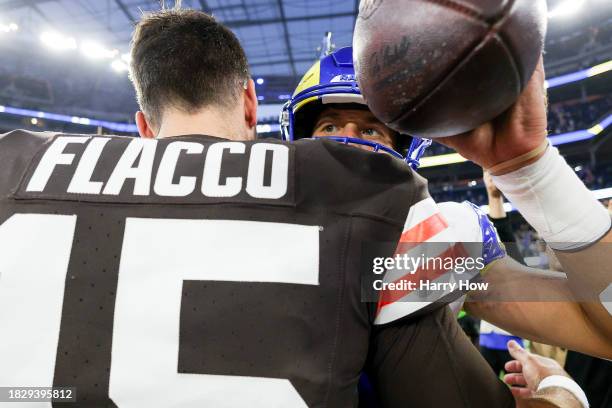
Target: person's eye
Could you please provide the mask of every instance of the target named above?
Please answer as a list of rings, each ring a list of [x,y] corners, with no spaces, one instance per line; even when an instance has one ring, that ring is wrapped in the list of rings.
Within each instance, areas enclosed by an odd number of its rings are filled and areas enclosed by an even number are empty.
[[[323,126],[322,125],[321,130],[322,132],[331,134],[332,133],[336,133],[338,132],[338,128],[334,125],[332,124],[328,124]]]
[[[373,128],[366,128],[368,129],[363,129],[361,132],[362,136],[367,137],[381,137],[383,136],[382,133],[377,130]]]

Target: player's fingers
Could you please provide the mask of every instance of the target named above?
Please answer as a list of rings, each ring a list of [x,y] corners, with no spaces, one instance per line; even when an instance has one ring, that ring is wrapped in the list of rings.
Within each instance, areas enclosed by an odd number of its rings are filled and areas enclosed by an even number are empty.
[[[522,363],[525,362],[529,355],[529,353],[523,348],[514,340],[510,340],[507,344],[509,352],[514,359],[517,360]]]
[[[511,360],[513,361],[506,362],[504,366],[505,371],[508,373],[515,373],[522,372],[522,363],[516,360]]]
[[[506,374],[504,377],[504,382],[509,385],[514,386],[526,386],[527,384],[525,377],[521,374],[517,374],[513,373],[511,374]]]

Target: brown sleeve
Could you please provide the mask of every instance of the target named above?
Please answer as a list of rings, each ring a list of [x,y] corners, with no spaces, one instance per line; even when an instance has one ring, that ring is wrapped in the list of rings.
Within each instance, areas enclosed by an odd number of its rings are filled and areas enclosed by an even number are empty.
[[[378,327],[374,330],[368,364],[366,370],[379,398],[380,406],[386,408],[426,407],[472,408],[512,408],[516,405],[509,389],[496,375],[460,328],[455,317],[446,306],[419,318],[382,327]]]

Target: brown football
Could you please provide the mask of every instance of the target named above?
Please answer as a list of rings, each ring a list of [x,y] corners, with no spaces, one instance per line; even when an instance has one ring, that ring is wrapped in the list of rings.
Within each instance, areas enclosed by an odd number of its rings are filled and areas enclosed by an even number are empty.
[[[353,41],[355,67],[360,88],[372,112],[382,121],[394,130],[416,136],[432,138],[458,134],[472,129],[502,113],[513,104],[529,80],[541,55],[547,23],[546,0],[361,0]]]

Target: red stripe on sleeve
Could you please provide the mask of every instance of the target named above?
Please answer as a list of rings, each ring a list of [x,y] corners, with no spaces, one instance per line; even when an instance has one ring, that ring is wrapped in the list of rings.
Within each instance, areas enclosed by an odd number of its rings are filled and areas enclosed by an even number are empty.
[[[440,213],[436,213],[403,233],[400,238],[396,253],[404,253],[419,244],[427,241],[448,227],[448,224],[444,217]]]
[[[410,282],[414,282],[417,288],[419,287],[419,282],[423,280],[434,280],[451,270],[443,268],[444,261],[446,258],[450,258],[454,259],[469,256],[465,248],[460,242],[452,246],[435,258],[436,259],[440,258],[442,260],[441,264],[442,268],[438,268],[434,261],[434,268],[420,267],[414,274],[408,273],[393,281],[396,283],[401,281]],[[406,289],[404,290],[383,290],[380,295],[378,305],[378,310],[387,305],[401,299],[413,291]]]

